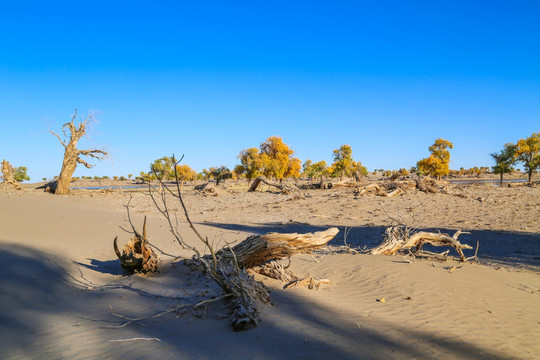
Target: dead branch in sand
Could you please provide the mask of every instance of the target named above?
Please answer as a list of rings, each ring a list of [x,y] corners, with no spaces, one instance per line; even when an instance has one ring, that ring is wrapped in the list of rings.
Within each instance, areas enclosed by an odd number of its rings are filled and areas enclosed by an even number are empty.
[[[157,256],[149,246],[146,233],[146,218],[145,216],[143,226],[143,234],[141,235],[137,232],[131,223],[134,232],[134,236],[128,243],[123,246],[121,254],[118,248],[117,241],[118,237],[114,238],[113,245],[116,254],[120,261],[123,268],[132,273],[137,272],[145,273],[150,272],[157,272],[159,260]]]
[[[189,213],[182,197],[176,166],[181,160],[177,162],[173,155],[176,183],[176,191],[171,190],[158,178],[159,186],[148,185],[149,194],[159,212],[164,216],[168,223],[171,232],[181,247],[193,251],[193,258],[184,260],[184,264],[193,266],[207,273],[221,287],[230,303],[232,310],[231,322],[235,330],[244,330],[257,325],[259,318],[257,302],[267,303],[271,300],[268,290],[261,282],[255,281],[248,271],[253,272],[263,268],[268,269],[274,267],[278,268],[277,260],[290,257],[297,253],[307,253],[326,245],[338,232],[338,228],[332,228],[328,230],[312,234],[284,234],[274,233],[250,236],[242,242],[232,248],[228,246],[219,250],[215,249],[213,243],[199,232],[190,218]],[[177,229],[178,220],[173,221],[167,201],[168,194],[180,202],[186,219],[191,229],[205,249],[207,254],[200,253],[196,246],[187,243]],[[291,273],[288,283],[297,286],[305,285],[311,288],[318,288],[322,282],[327,284],[327,280],[317,280],[313,278],[302,279]],[[140,244],[144,264],[145,254],[150,248],[144,246],[147,244],[146,227],[143,228],[143,236],[139,235],[132,225],[136,240],[131,247],[136,248],[136,244]],[[128,255],[120,254],[115,242],[115,251],[125,266]],[[127,319],[127,324],[141,319]],[[156,316],[174,311],[173,308]],[[284,192],[287,188],[283,185],[279,184]],[[128,202],[128,217],[131,221]],[[281,273],[287,272],[286,267]]]
[[[427,232],[416,232],[409,236],[405,235],[406,231],[403,225],[396,225],[386,229],[384,241],[378,246],[370,251],[371,254],[376,255],[392,255],[402,250],[408,250],[416,246],[416,252],[422,250],[423,245],[427,243],[434,246],[446,246],[453,247],[458,253],[462,262],[466,262],[466,259],[463,253],[463,249],[472,249],[472,247],[468,245],[460,243],[458,240],[460,234],[469,233],[458,230],[452,237],[446,234]]]

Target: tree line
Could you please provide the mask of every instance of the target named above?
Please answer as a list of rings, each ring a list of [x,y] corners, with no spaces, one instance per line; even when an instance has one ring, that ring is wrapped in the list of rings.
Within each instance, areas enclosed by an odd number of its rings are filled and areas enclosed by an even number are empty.
[[[261,176],[280,181],[284,179],[304,177],[312,179],[352,177],[358,180],[368,172],[361,162],[354,160],[351,146],[346,144],[333,150],[333,163],[329,165],[323,160],[315,162],[309,159],[302,163],[294,154],[294,150],[278,136],[271,136],[258,147],[243,149],[238,156],[240,163],[231,170],[225,165],[203,169],[199,174],[187,164],[176,164],[172,158],[166,156],[156,160],[151,164],[149,173],[142,171],[137,179],[148,182],[156,179],[165,180],[175,179],[175,172],[179,180],[186,181],[201,179],[213,179],[218,183],[230,178],[251,180]],[[74,121],[78,118],[76,110],[70,121],[62,126],[62,137],[52,131],[48,131],[57,138],[65,149],[61,172],[55,179],[54,192],[65,195],[69,189],[69,183],[74,179],[73,174],[79,163],[88,168],[94,167],[85,161],[82,156],[102,160],[108,155],[106,151],[99,149],[79,150],[76,143],[86,132],[86,125],[94,119],[91,113],[84,120]],[[493,172],[500,175],[501,183],[504,175],[515,171],[514,167],[517,163],[521,163],[528,175],[528,181],[532,182],[532,176],[540,167],[540,131],[515,143],[507,143],[500,152],[490,154],[496,164],[492,168]],[[479,174],[487,172],[488,168],[461,169],[457,171],[449,170],[450,150],[454,145],[446,139],[439,138],[429,147],[430,155],[420,161],[408,171],[404,169],[392,172],[388,170],[382,173],[386,176],[415,174],[428,175],[439,179],[450,174]],[[23,166],[13,167],[5,159],[2,163],[2,175],[4,182],[14,182],[28,181],[27,168]],[[123,176],[113,179],[126,180]]]

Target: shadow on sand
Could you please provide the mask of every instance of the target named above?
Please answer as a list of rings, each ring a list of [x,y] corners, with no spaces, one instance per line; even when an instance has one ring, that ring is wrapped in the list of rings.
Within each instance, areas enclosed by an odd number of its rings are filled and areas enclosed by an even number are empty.
[[[171,359],[181,358],[200,359],[326,359],[330,358],[349,359],[380,359],[403,358],[430,359],[435,357],[467,359],[502,359],[510,356],[492,352],[469,343],[441,337],[434,334],[408,329],[405,323],[398,329],[395,324],[384,323],[372,317],[347,318],[347,308],[339,312],[288,291],[273,291],[272,296],[275,306],[262,306],[263,321],[257,329],[235,334],[219,313],[226,312],[224,302],[209,305],[204,321],[189,316],[178,318],[171,314],[157,320],[144,322],[146,326],[133,325],[115,330],[101,328],[114,319],[107,310],[107,304],[126,303],[125,311],[130,311],[129,303],[136,304],[142,316],[165,310],[175,303],[172,298],[160,298],[149,292],[137,292],[128,286],[122,288],[114,287],[100,291],[83,291],[74,285],[66,262],[51,255],[21,246],[7,246],[0,242],[0,261],[3,265],[0,281],[0,347],[3,359],[30,358],[87,358],[130,359],[156,358]],[[129,277],[131,283],[158,284],[172,288],[191,282],[190,278],[183,278],[179,284],[166,282],[179,278],[174,271],[152,279]],[[109,342],[109,340],[128,337],[158,338],[162,341]],[[103,271],[104,265],[97,264],[92,270]],[[189,272],[183,271],[183,277],[189,277]],[[360,236],[363,229],[355,229]]]
[[[462,234],[459,238],[460,242],[470,245],[475,249],[478,241],[479,245],[478,257],[482,260],[499,264],[511,265],[540,270],[540,234],[532,233],[483,230],[474,230],[467,234]],[[321,231],[325,230],[336,225],[316,226],[294,222],[286,223],[268,223],[260,225],[244,224],[228,224],[208,222],[204,222],[203,225],[225,230],[247,232],[245,233],[263,234],[268,232],[303,233]],[[348,234],[346,239],[348,244],[355,248],[369,249],[380,244],[383,238],[386,228],[378,226],[347,227]],[[336,246],[344,245],[344,226],[337,226],[341,232],[328,244]],[[446,233],[451,235],[455,234],[456,229],[441,229],[425,228],[418,231],[429,231]],[[441,248],[425,245],[425,250],[441,252]],[[474,255],[474,250],[465,250],[466,257]],[[454,256],[459,255],[451,248],[449,253]]]

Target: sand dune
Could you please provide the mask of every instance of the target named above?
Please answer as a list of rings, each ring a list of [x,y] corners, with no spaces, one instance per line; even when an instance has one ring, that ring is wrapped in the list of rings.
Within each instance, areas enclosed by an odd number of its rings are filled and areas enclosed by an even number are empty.
[[[216,197],[206,197],[187,191],[186,198],[194,219],[205,233],[216,240],[240,241],[251,232],[284,231],[310,231],[335,225],[352,228],[347,240],[357,247],[370,246],[380,241],[381,231],[389,224],[388,215],[413,216],[413,209],[428,228],[472,230],[463,240],[474,244],[480,239],[480,255],[486,265],[450,263],[386,256],[339,254],[320,254],[293,257],[292,266],[295,273],[331,279],[331,285],[317,291],[296,288],[284,290],[278,280],[263,280],[272,290],[273,305],[261,305],[262,323],[253,330],[237,333],[230,330],[225,302],[212,303],[205,311],[195,314],[182,309],[159,318],[137,322],[118,329],[106,327],[122,324],[122,320],[111,315],[110,305],[119,313],[131,317],[144,317],[220,294],[218,289],[210,280],[184,266],[170,264],[157,276],[125,276],[112,249],[112,240],[117,234],[123,242],[130,236],[119,228],[129,226],[124,209],[130,194],[118,192],[109,195],[86,191],[73,196],[53,196],[31,190],[0,192],[0,253],[2,268],[0,279],[0,359],[38,358],[107,359],[143,358],[176,359],[276,359],[315,358],[372,359],[433,358],[456,359],[532,359],[540,357],[540,279],[539,274],[540,192],[538,187],[498,189],[485,186],[467,190],[468,198],[420,194],[384,199],[373,197],[356,199],[347,191],[309,192],[297,197],[266,193],[226,193]],[[148,215],[149,237],[164,251],[190,256],[177,248],[165,225],[144,194],[134,193],[132,202],[135,224]],[[180,227],[189,241],[192,236],[183,222]],[[333,242],[334,247],[343,243],[342,231]]]

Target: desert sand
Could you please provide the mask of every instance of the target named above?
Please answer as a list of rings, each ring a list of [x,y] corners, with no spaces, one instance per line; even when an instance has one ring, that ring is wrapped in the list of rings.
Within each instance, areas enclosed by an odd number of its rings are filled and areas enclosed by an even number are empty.
[[[215,302],[194,312],[187,306],[220,294],[219,288],[203,275],[162,255],[163,267],[159,275],[126,275],[113,251],[112,240],[118,235],[121,244],[129,239],[126,205],[131,197],[131,213],[135,225],[139,226],[147,215],[149,240],[166,253],[187,257],[192,254],[179,248],[149,197],[139,190],[75,190],[70,196],[54,196],[31,188],[0,191],[0,358],[5,359],[415,359],[540,359],[540,186],[499,187],[493,184],[464,186],[459,189],[463,196],[409,192],[397,197],[355,196],[350,189],[308,190],[286,196],[263,187],[261,192],[246,193],[246,184],[228,183],[218,195],[198,193],[188,186],[183,189],[185,201],[200,231],[218,244],[239,242],[251,233],[282,232],[313,232],[337,226],[341,231],[325,251],[293,257],[291,268],[296,274],[328,279],[332,282],[318,290],[299,288],[286,289],[278,280],[259,278],[271,289],[272,305],[260,305],[262,321],[256,329],[234,333],[228,323],[226,301]],[[480,264],[439,261],[402,256],[379,256],[338,251],[345,241],[358,252],[381,243],[384,229],[397,220],[419,228],[450,233],[460,229],[471,233],[459,236],[461,241],[479,247]],[[111,306],[116,313],[132,318],[143,318],[176,308],[175,312],[117,327],[126,321],[111,314]],[[181,217],[178,228],[188,241],[196,240]],[[181,216],[179,205],[171,200],[168,205]]]

